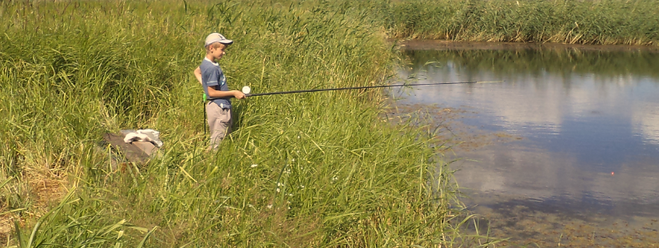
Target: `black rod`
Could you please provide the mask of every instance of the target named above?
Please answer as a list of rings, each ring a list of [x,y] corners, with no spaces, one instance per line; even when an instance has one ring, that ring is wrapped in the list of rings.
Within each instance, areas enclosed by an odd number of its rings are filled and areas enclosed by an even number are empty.
[[[246,94],[245,93],[246,97],[273,95],[288,94],[301,93],[314,92],[325,91],[348,90],[364,89],[377,88],[404,87],[422,86],[433,85],[441,85],[464,84],[489,83],[502,82],[504,81],[466,81],[464,82],[454,82],[432,83],[408,84],[381,85],[377,86],[372,86],[350,87],[334,88],[318,89],[300,90],[292,91],[272,92],[268,93]]]

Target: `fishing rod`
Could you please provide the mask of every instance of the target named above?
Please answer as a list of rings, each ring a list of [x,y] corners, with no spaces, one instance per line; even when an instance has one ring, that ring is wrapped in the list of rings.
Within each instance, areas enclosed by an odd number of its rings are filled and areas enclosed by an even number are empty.
[[[262,96],[269,95],[291,94],[300,93],[317,92],[324,91],[353,90],[363,89],[380,88],[403,87],[425,86],[432,85],[442,85],[465,84],[490,83],[504,82],[502,81],[466,81],[462,82],[453,82],[431,83],[403,84],[382,85],[374,86],[347,87],[335,88],[315,89],[288,91],[277,92],[263,93],[250,94],[251,90],[250,86],[243,86],[242,91],[246,97]]]

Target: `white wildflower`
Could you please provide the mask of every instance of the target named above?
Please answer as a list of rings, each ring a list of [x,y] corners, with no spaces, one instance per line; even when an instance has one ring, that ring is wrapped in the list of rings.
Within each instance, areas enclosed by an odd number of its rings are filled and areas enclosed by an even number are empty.
[[[252,163],[251,168],[254,168],[258,166],[257,164],[253,164]]]
[[[271,209],[273,205],[271,204],[266,206],[268,207],[266,208]]]

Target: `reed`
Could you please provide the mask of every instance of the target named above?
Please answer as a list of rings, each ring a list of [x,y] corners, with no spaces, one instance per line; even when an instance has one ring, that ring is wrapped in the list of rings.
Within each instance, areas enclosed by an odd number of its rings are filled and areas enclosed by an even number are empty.
[[[570,1],[566,0],[520,1],[491,0],[379,1],[122,1],[3,1],[0,5],[0,138],[4,141],[0,148],[0,224],[17,230],[0,234],[1,243],[23,247],[44,244],[119,246],[253,246],[420,246],[478,244],[456,230],[469,218],[461,217],[449,166],[434,155],[442,148],[434,145],[432,129],[418,125],[421,117],[394,125],[381,117],[384,99],[379,91],[333,92],[255,98],[236,102],[234,132],[215,155],[202,152],[206,146],[199,88],[191,73],[203,56],[203,37],[216,30],[236,41],[221,62],[233,89],[250,84],[254,93],[303,89],[364,86],[382,84],[393,74],[398,55],[383,38],[442,39],[464,41],[505,41],[545,43],[657,45],[659,13],[658,1]],[[98,147],[102,134],[130,128],[155,128],[166,142],[162,155],[143,167],[130,165],[124,172],[110,171],[106,147]],[[577,51],[566,54],[578,58],[585,71],[607,55],[581,57]],[[535,64],[524,52],[507,59]],[[469,56],[501,57],[477,51]],[[629,68],[648,68],[648,63]]]
[[[505,0],[471,1],[449,0],[437,0],[429,1],[413,0],[394,2],[382,11],[387,13],[381,16],[390,35],[397,38],[430,39],[437,39],[461,41],[516,42],[586,44],[658,45],[659,39],[659,1],[633,0],[629,1],[599,0],[574,1],[566,0],[515,1]]]
[[[396,55],[384,41],[384,33],[372,31],[378,25],[361,3],[242,1],[200,2],[177,1],[155,2],[109,1],[43,2],[3,1],[0,13],[0,84],[0,136],[4,142],[0,149],[1,204],[3,223],[15,223],[15,230],[0,237],[3,244],[25,247],[51,245],[121,247],[299,246],[411,246],[458,245],[464,238],[456,231],[462,222],[448,165],[435,157],[438,147],[431,145],[433,133],[412,123],[393,125],[379,115],[385,102],[379,91],[337,92],[256,98],[236,102],[234,131],[223,143],[218,153],[203,153],[207,145],[199,97],[201,89],[191,74],[203,57],[203,37],[215,30],[236,41],[221,62],[233,89],[249,84],[255,93],[306,88],[346,87],[382,84],[391,73]],[[142,166],[127,164],[124,170],[112,171],[106,147],[98,148],[102,133],[130,128],[153,128],[159,130],[165,143],[161,156]]]

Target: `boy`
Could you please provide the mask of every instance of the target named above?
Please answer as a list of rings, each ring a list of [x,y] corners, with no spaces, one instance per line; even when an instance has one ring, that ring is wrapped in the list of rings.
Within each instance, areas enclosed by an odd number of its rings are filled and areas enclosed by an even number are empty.
[[[209,150],[218,148],[219,144],[229,131],[232,124],[231,111],[231,103],[230,98],[234,97],[238,99],[242,99],[246,97],[241,91],[233,90],[229,90],[224,73],[217,62],[225,55],[226,48],[234,41],[226,39],[223,35],[217,33],[211,33],[205,40],[206,55],[200,66],[194,70],[194,74],[198,81],[201,83],[208,100],[205,104],[205,108],[211,137]]]

